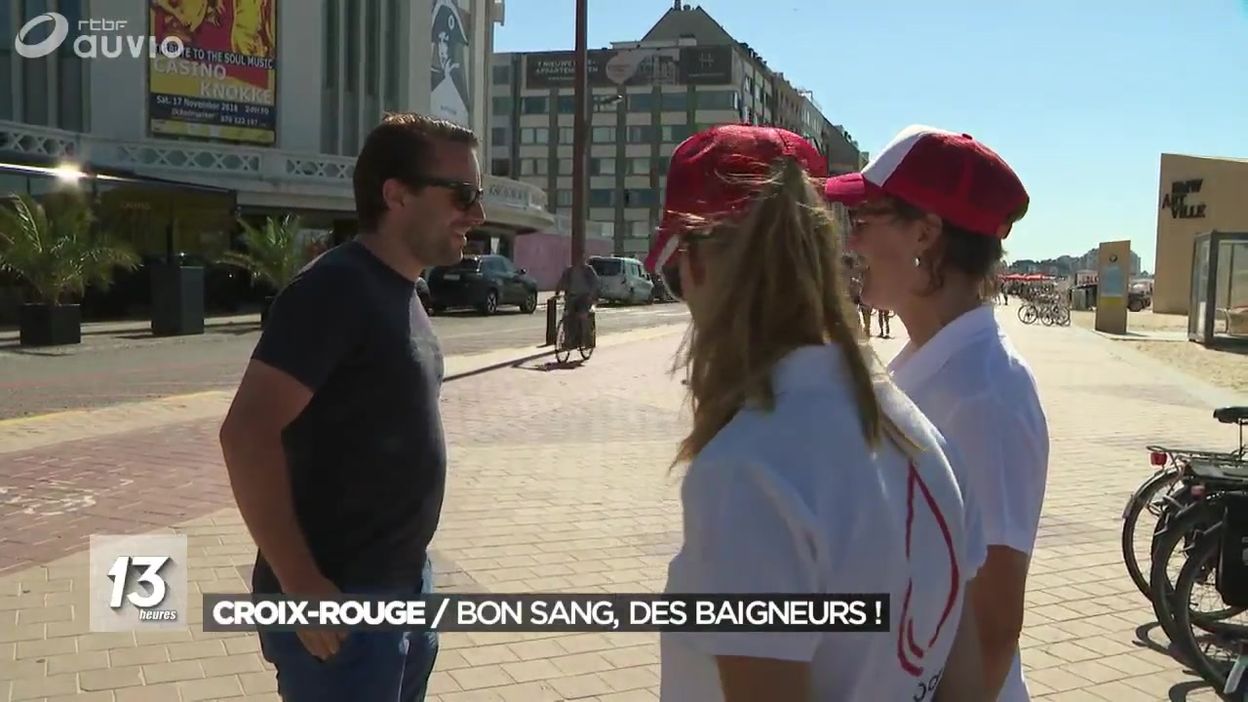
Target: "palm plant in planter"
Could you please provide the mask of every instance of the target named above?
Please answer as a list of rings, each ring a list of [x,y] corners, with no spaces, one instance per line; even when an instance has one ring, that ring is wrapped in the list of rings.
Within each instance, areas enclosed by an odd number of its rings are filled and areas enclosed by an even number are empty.
[[[9,198],[9,203],[0,203],[0,269],[16,275],[26,283],[34,298],[22,305],[19,315],[21,344],[28,346],[75,344],[81,341],[81,312],[78,304],[69,300],[80,299],[87,286],[93,284],[104,290],[110,285],[116,268],[136,269],[140,260],[132,248],[112,239],[110,234],[92,227],[94,216],[88,203],[79,195],[49,195],[47,208],[27,193]]]
[[[282,290],[306,263],[307,256],[299,241],[300,219],[292,215],[285,215],[280,220],[269,216],[262,227],[257,227],[240,218],[238,221],[243,230],[242,238],[246,251],[227,251],[219,261],[224,264],[235,266],[246,271],[252,276],[253,284],[264,284],[271,288],[273,294],[266,296],[261,311],[261,324],[265,322],[269,308],[276,294]]]

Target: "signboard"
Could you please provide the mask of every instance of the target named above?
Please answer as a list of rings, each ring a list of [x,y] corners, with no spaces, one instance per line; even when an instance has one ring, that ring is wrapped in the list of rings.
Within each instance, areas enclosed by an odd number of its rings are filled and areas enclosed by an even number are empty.
[[[1124,241],[1102,242],[1098,249],[1098,281],[1095,323],[1095,330],[1113,334],[1125,334],[1127,329],[1127,281],[1132,273],[1130,269],[1131,252],[1129,239]]]
[[[587,72],[589,87],[611,87],[623,85],[719,85],[732,83],[732,49],[729,45],[704,47],[617,49],[596,50],[588,52]],[[529,54],[525,60],[525,88],[535,89],[573,87],[575,75],[575,53],[570,51]]]
[[[1206,215],[1206,204],[1189,202],[1187,198],[1192,194],[1199,194],[1203,183],[1203,178],[1172,182],[1171,192],[1163,195],[1161,206],[1162,210],[1169,209],[1173,219],[1203,219]]]
[[[149,32],[158,43],[169,37],[178,37],[186,48],[178,59],[156,54],[148,60],[148,126],[152,136],[186,137],[272,146],[276,143],[276,65],[277,59],[276,0],[214,0],[210,2],[174,2],[170,0],[149,0]]]
[[[469,79],[471,54],[471,41],[470,37],[471,17],[470,13],[460,8],[456,0],[433,0],[431,32],[431,88],[430,111],[433,116],[451,121],[471,128],[471,99]]]

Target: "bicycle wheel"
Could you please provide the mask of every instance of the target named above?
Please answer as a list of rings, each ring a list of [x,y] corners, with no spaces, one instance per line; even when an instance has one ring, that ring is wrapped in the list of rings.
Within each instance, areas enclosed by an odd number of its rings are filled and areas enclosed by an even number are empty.
[[[1070,309],[1061,306],[1058,310],[1058,322],[1060,326],[1069,326],[1071,323]]]
[[[1168,494],[1178,482],[1179,474],[1176,469],[1168,469],[1150,477],[1132,496],[1124,513],[1121,543],[1123,559],[1129,575],[1142,594],[1151,599],[1151,592],[1146,574],[1151,573],[1151,559],[1157,524],[1152,522],[1146,526],[1149,530],[1147,544],[1143,549],[1137,542],[1137,532],[1141,515],[1146,511],[1152,516],[1161,518],[1165,503],[1157,504],[1159,495]]]
[[[1177,610],[1187,608],[1178,604],[1176,592],[1178,578],[1185,559],[1189,557],[1193,546],[1206,535],[1216,535],[1220,532],[1222,509],[1216,501],[1201,500],[1191,504],[1168,517],[1167,523],[1159,529],[1151,556],[1150,573],[1150,590],[1154,613],[1163,631],[1172,642],[1177,641]]]
[[[566,320],[561,320],[558,325],[556,335],[555,355],[556,361],[560,364],[564,364],[570,359],[571,349],[567,342]]]
[[[1193,597],[1203,602],[1211,599],[1216,606],[1226,607],[1213,584],[1222,542],[1218,534],[1206,534],[1197,541],[1175,584],[1175,636],[1172,640],[1176,647],[1187,659],[1201,676],[1219,691],[1225,686],[1227,675],[1237,656],[1238,642],[1248,639],[1248,627],[1221,625],[1210,631],[1204,626],[1198,632],[1192,614]]]
[[[1020,321],[1029,325],[1034,323],[1038,315],[1038,312],[1033,304],[1027,303],[1020,307],[1017,314]]]
[[[1042,322],[1044,326],[1049,327],[1053,326],[1056,322],[1056,314],[1053,308],[1050,307],[1045,309],[1041,317]]]

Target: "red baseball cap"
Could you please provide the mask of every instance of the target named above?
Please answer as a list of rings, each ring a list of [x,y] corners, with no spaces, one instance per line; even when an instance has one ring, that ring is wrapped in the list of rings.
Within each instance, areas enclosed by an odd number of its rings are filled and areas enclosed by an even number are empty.
[[[891,195],[971,232],[1002,238],[1007,237],[1013,224],[1024,216],[1029,204],[1029,196],[1017,175],[999,155],[971,136],[921,125],[913,125],[903,130],[859,172],[828,179],[824,190],[828,200],[853,207],[885,195]]]
[[[716,126],[692,135],[676,147],[670,159],[664,197],[664,209],[656,240],[644,263],[650,272],[656,272],[673,254],[686,227],[684,217],[689,215],[707,219],[729,218],[742,215],[752,203],[756,188],[753,184],[736,180],[742,177],[766,177],[777,159],[785,157],[793,158],[813,177],[821,180],[826,177],[826,161],[810,142],[796,134],[783,129],[742,124]]]

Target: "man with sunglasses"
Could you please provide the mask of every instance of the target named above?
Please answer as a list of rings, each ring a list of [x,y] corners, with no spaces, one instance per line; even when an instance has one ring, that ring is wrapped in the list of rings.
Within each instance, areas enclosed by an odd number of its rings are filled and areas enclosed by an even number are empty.
[[[438,340],[420,301],[416,283],[425,267],[455,264],[461,259],[469,231],[484,222],[475,135],[459,125],[409,114],[388,116],[369,136],[355,164],[354,183],[360,235],[319,256],[279,292],[219,436],[238,508],[259,549],[251,586],[256,593],[319,597],[348,593],[413,599],[432,591],[432,568],[426,553],[440,518],[446,474],[446,451],[439,401],[444,366]],[[344,700],[411,702],[421,701],[438,651],[435,634],[397,631],[303,631],[259,633],[262,653],[276,667],[278,691],[285,702]]]

